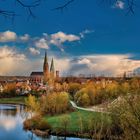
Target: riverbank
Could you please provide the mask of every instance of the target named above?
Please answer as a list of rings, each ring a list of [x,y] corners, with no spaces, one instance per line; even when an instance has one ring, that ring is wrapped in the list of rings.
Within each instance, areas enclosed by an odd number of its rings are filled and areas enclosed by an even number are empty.
[[[53,116],[47,115],[42,116],[41,119],[42,119],[51,126],[51,130],[49,134],[57,135],[62,136],[66,136],[83,137],[91,137],[91,134],[88,133],[91,127],[95,127],[90,125],[95,122],[95,126],[96,125],[102,122],[107,126],[111,124],[111,118],[109,115],[109,114],[98,112],[94,112],[78,109],[76,109],[72,112],[68,112],[64,114],[54,115]],[[14,98],[1,98],[0,100],[0,104],[25,104],[25,101],[26,97],[16,97]],[[34,133],[36,132],[37,135],[41,135],[45,134],[46,136],[45,129],[44,131],[36,130]],[[43,127],[45,126],[43,125],[42,125]]]
[[[99,112],[94,112],[79,110],[78,109],[73,112],[70,112],[63,114],[51,116],[48,115],[41,117],[41,120],[45,121],[47,125],[47,122],[51,127],[49,134],[47,130],[41,130],[37,129],[38,126],[36,125],[36,129],[34,126],[34,130],[36,131],[32,131],[37,135],[38,135],[42,136],[43,134],[46,135],[55,135],[60,136],[75,137],[88,138],[92,138],[93,136],[93,131],[91,134],[90,129],[92,129],[94,127],[98,127],[99,124],[103,123],[105,127],[107,127],[112,123],[111,118],[108,114],[104,114]],[[34,121],[33,119],[32,123],[35,124],[36,124]],[[26,124],[27,126],[27,123]],[[45,133],[46,132],[48,133]]]
[[[21,105],[25,104],[25,99],[28,97],[22,97],[24,96],[20,97],[22,96],[18,97],[6,98],[0,98],[0,104],[21,104]]]

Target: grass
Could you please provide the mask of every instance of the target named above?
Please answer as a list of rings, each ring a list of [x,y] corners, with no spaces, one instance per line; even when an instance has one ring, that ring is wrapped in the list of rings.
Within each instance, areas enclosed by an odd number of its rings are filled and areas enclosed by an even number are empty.
[[[86,124],[90,123],[89,122],[90,119],[91,121],[91,117],[94,118],[95,121],[101,121],[101,118],[103,122],[107,124],[108,123],[110,124],[111,123],[111,119],[109,115],[108,114],[104,114],[96,112],[92,112],[80,110],[76,110],[75,112],[67,113],[68,116],[69,114],[70,120],[70,121],[68,125],[68,129],[66,129],[70,132],[77,132],[81,129],[79,127],[80,123],[80,119],[81,117],[84,124],[82,125],[87,126]],[[52,127],[54,131],[56,131],[62,128],[63,128],[63,127],[60,120],[62,120],[62,118],[67,114],[60,114],[62,115],[50,116],[45,116],[44,118]]]
[[[0,103],[3,104],[25,104],[25,98],[27,97],[13,97],[11,98],[0,98]]]

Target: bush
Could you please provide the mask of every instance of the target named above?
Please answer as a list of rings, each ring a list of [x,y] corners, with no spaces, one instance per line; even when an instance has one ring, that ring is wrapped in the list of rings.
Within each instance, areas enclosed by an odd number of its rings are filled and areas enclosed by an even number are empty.
[[[50,130],[51,128],[51,127],[48,123],[48,122],[44,120],[39,116],[34,116],[33,118],[29,119],[28,118],[25,122],[24,120],[24,129],[31,130],[36,130],[34,129],[43,130]]]
[[[1,94],[0,92],[0,97],[14,97],[18,95],[16,92],[16,84],[14,83],[8,83],[4,86],[4,90]]]
[[[78,90],[80,90],[81,86],[79,83],[70,83],[69,86],[68,91],[72,97],[75,95]]]

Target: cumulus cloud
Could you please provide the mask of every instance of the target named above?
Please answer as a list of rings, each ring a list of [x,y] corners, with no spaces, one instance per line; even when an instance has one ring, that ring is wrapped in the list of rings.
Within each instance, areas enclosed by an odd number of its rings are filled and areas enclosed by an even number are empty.
[[[113,6],[111,7],[114,8],[115,8],[123,10],[125,7],[125,3],[123,1],[119,0],[117,0]]]
[[[19,43],[20,42],[25,42],[29,41],[30,37],[28,34],[23,34],[25,35],[18,36],[15,32],[7,30],[8,31],[2,32],[0,32],[0,42],[13,42],[14,41]]]
[[[132,71],[139,67],[140,67],[140,61],[132,60],[130,55],[88,55],[86,56],[80,56],[80,58],[76,58],[70,61],[71,66],[69,70],[69,71],[75,75],[82,74],[88,75],[89,74],[101,75],[101,74],[113,76],[118,76],[116,75],[123,74],[125,72]]]
[[[39,40],[35,42],[35,46],[38,48],[47,49],[49,49],[49,47],[47,42],[48,41],[43,38],[42,38],[40,39]]]
[[[0,56],[0,61],[2,59],[11,58],[21,60],[23,60],[27,57],[23,54],[18,54],[15,50],[10,48],[7,46],[0,46],[0,53],[1,51]]]
[[[35,55],[39,55],[40,53],[40,51],[32,47],[30,47],[29,50],[31,54]]]
[[[21,70],[22,72],[22,65],[24,62],[25,60],[26,62],[26,56],[23,54],[19,53],[16,51],[12,49],[7,46],[2,46],[4,47],[0,48],[0,63],[1,67],[0,71],[0,75],[7,75],[16,73],[20,73]]]
[[[35,47],[39,49],[48,49],[52,47],[50,46],[55,46],[61,50],[62,51],[64,51],[64,47],[66,44],[64,43],[69,43],[70,46],[70,43],[78,41],[79,42],[83,37],[84,39],[85,35],[90,33],[94,31],[92,31],[87,29],[83,31],[76,35],[77,34],[68,34],[64,32],[60,31],[52,34],[43,33],[43,35],[39,37],[32,37],[28,34],[21,35],[17,35],[15,32],[11,31],[7,30],[9,31],[1,32],[0,35],[0,43],[9,42],[14,42],[18,44],[19,46],[20,42],[23,46],[23,43],[29,47],[32,46],[32,48]],[[32,49],[30,51],[34,52],[36,51]],[[39,53],[38,51],[37,53]]]
[[[63,46],[65,42],[71,42],[78,41],[80,40],[80,36],[79,36],[72,34],[67,34],[61,31],[58,32],[53,34],[51,34],[43,33],[43,38],[42,36],[39,40],[38,38],[34,40],[34,46],[41,49],[48,49],[53,45],[57,47],[62,51],[64,51]]]
[[[80,37],[72,34],[66,34],[63,32],[60,31],[56,33],[51,35],[51,39],[55,41],[57,41],[61,43],[63,43],[67,41],[71,42],[74,41],[80,40]]]
[[[27,34],[23,34],[25,35],[19,37],[19,40],[25,42],[29,40],[30,38],[31,37]]]
[[[18,38],[17,37],[16,33],[8,30],[9,31],[1,32],[0,35],[0,42],[5,42],[14,41]]]

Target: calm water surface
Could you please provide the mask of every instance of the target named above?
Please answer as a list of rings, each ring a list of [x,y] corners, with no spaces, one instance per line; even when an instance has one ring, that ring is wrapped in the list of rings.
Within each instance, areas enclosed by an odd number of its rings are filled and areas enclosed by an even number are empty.
[[[27,131],[23,130],[23,122],[26,117],[26,113],[24,112],[24,108],[23,106],[15,105],[6,105],[0,104],[0,140],[49,140],[64,139],[59,137],[53,136],[48,137],[50,138],[44,138],[38,137],[30,132],[31,131]],[[65,138],[68,140],[80,140],[80,138]]]

